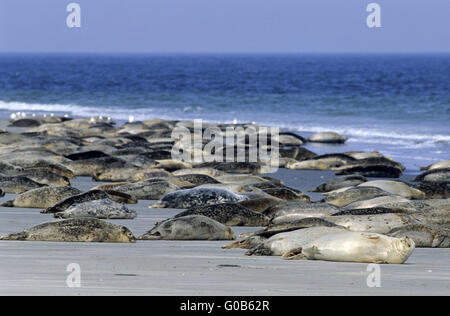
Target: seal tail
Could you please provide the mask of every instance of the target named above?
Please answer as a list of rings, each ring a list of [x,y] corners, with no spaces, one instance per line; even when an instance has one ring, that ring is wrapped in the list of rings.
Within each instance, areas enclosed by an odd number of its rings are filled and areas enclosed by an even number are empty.
[[[299,248],[295,248],[285,253],[282,257],[283,260],[307,260],[306,256],[302,253],[302,249],[300,246]]]
[[[9,200],[11,201],[7,201],[1,204],[2,207],[14,207],[14,200]]]

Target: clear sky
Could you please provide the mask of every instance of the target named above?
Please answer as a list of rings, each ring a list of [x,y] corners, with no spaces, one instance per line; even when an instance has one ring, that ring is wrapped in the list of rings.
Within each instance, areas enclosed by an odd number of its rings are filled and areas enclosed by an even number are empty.
[[[263,53],[282,52],[450,52],[450,0],[230,0],[0,0],[0,52],[188,52],[259,52]],[[82,27],[70,29],[66,25],[66,6],[72,2],[80,3],[82,11]],[[381,28],[368,28],[366,24],[366,7],[371,1],[381,5]]]

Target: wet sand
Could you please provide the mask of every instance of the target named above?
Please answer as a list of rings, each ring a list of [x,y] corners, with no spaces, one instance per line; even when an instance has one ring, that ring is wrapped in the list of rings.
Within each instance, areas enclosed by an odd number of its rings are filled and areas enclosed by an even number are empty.
[[[286,261],[278,257],[249,257],[244,255],[245,250],[240,249],[226,250],[220,249],[227,241],[139,241],[133,244],[65,243],[1,241],[0,246],[0,295],[228,295],[450,295],[450,249],[416,249],[405,265],[381,265],[381,288],[371,288],[367,286],[367,264],[308,261]],[[0,212],[0,235],[19,231],[53,219],[52,215],[39,213],[40,209],[10,208],[1,207]],[[140,214],[133,220],[117,220],[112,222],[126,226],[137,236],[147,231],[158,221],[177,214],[180,210],[160,209],[148,209],[149,201],[141,201],[135,205],[129,205]],[[286,183],[305,192],[331,177],[333,172],[281,170],[275,175]],[[81,268],[81,288],[68,288],[65,282],[69,274],[65,269],[69,263],[78,263]],[[80,177],[71,181],[73,186],[85,190],[98,184],[85,177]],[[253,231],[259,228],[233,227],[236,234],[246,231]],[[9,194],[2,198],[1,202],[11,199],[14,195]],[[320,194],[308,194],[315,200],[320,199]]]

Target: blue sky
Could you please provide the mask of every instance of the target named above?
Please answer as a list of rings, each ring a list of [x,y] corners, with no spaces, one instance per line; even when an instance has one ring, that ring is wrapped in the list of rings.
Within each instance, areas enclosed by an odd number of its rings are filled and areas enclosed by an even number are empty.
[[[222,53],[247,52],[273,53],[278,52],[294,53],[309,52],[450,52],[450,0],[230,0],[0,0],[0,52],[157,52],[218,52]],[[72,2],[78,2],[82,9],[82,26],[79,30],[66,27],[66,6]],[[366,23],[366,5],[372,2],[378,2],[382,9],[381,28],[367,28]]]

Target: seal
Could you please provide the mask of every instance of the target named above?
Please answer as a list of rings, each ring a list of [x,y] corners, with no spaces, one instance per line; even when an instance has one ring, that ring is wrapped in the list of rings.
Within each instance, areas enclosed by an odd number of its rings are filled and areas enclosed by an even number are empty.
[[[336,173],[336,175],[341,175],[356,174],[361,175],[365,177],[370,177],[393,178],[398,178],[403,173],[399,168],[385,165],[369,165],[367,166],[363,165],[361,166],[347,166],[347,168],[343,169]]]
[[[36,182],[26,177],[22,176],[0,176],[0,188],[4,193],[20,194],[30,190],[46,186],[46,185]]]
[[[324,163],[319,160],[315,160],[312,159],[308,160],[292,162],[288,162],[285,167],[288,169],[295,170],[319,170],[323,171],[328,169],[329,165]]]
[[[70,186],[70,182],[68,178],[51,172],[50,171],[42,170],[36,169],[38,170],[33,170],[28,172],[22,173],[21,176],[24,176],[36,182],[47,185],[54,186]]]
[[[232,173],[261,174],[270,173],[270,167],[262,163],[250,162],[225,162],[217,164],[217,165],[213,168],[224,172]]]
[[[270,196],[266,197],[263,197],[250,199],[239,202],[238,203],[238,204],[251,210],[257,212],[263,212],[267,210],[270,206],[281,201],[280,199]]]
[[[14,200],[8,201],[2,204],[2,206],[12,207],[35,208],[46,208],[50,207],[63,200],[74,195],[80,194],[82,192],[75,188],[68,186],[52,186],[48,187],[43,187],[30,190],[19,195]]]
[[[307,244],[301,247],[301,253],[307,260],[319,260],[341,262],[378,263],[389,264],[404,264],[415,249],[415,245],[413,240],[407,237],[401,238],[396,238],[374,233],[348,232],[338,232],[340,233],[329,234],[319,237]],[[285,260],[294,256],[292,251],[284,256]],[[294,253],[299,251],[298,248]]]
[[[450,160],[445,160],[447,161],[440,161],[432,164],[425,167],[421,167],[420,170],[426,170],[441,169],[450,168]]]
[[[44,170],[58,175],[70,179],[75,178],[74,173],[64,165],[48,159],[37,159],[33,160],[23,159],[15,159],[8,162],[13,165],[17,166],[22,167],[24,172],[32,172],[38,170]]]
[[[424,192],[426,200],[427,199],[445,199],[450,198],[450,185],[447,183],[440,183],[426,182],[428,183],[413,184],[413,187],[423,192]]]
[[[412,239],[415,243],[417,248],[450,248],[450,231],[432,227],[420,224],[411,224],[391,229],[387,234],[388,236],[400,238],[403,237],[408,237]]]
[[[247,199],[247,197],[242,195],[236,194],[224,188],[219,188],[211,187],[209,188],[197,188],[181,190],[166,194],[161,198],[160,202],[149,206],[152,208],[166,208],[185,209],[197,206],[201,206],[225,203],[230,202],[239,202]]]
[[[137,216],[136,212],[129,209],[122,204],[116,202],[111,199],[103,199],[99,200],[95,200],[73,205],[63,212],[54,213],[54,217],[63,219],[72,218],[84,218],[89,217],[100,219],[133,219]]]
[[[340,227],[327,227],[321,226],[319,227],[315,227],[300,229],[289,232],[277,234],[269,238],[258,245],[250,249],[245,255],[271,256],[281,256],[293,249],[302,247],[317,238],[323,235],[333,233],[345,231],[345,229]]]
[[[126,184],[119,186],[115,188],[116,191],[128,194],[134,197],[139,200],[158,200],[169,193],[174,192],[181,189],[178,186],[167,181],[162,179],[158,179],[157,181],[149,180],[141,181],[134,183]]]
[[[236,203],[222,203],[224,204],[219,204],[195,207],[189,209],[174,216],[175,218],[192,215],[202,215],[213,219],[227,226],[265,226],[269,225],[269,218],[262,214],[248,209]]]
[[[358,186],[363,187],[377,187],[383,190],[392,194],[401,196],[408,199],[425,199],[425,193],[417,189],[410,186],[405,183],[400,181],[382,180],[373,180],[375,181],[370,181],[363,183]]]
[[[415,222],[412,217],[406,214],[398,213],[386,213],[371,215],[371,212],[366,213],[370,215],[345,215],[325,217],[324,219],[337,225],[345,228],[350,231],[363,232],[370,232],[384,234],[388,233],[391,229],[407,225]]]
[[[208,217],[200,215],[191,215],[167,220],[160,223],[145,234],[137,238],[140,240],[234,240],[235,238],[233,231],[228,227]]]
[[[216,184],[220,182],[216,180],[216,179],[210,176],[203,174],[184,174],[186,175],[182,175],[174,176],[181,181],[184,181],[189,182],[197,186],[197,185],[210,184]]]
[[[346,142],[344,141],[348,140],[348,138],[337,133],[333,132],[320,132],[322,133],[317,133],[308,138],[308,141],[312,142],[325,143],[330,143],[341,144]]]
[[[412,180],[412,181],[416,182],[420,181],[421,182],[437,182],[450,183],[450,168],[439,168],[435,169],[432,169],[425,172],[419,175]]]
[[[66,242],[96,242],[119,243],[130,243],[135,242],[135,238],[129,229],[123,226],[119,226],[96,219],[90,218],[81,218],[79,219],[71,219],[54,222],[47,222],[23,231],[19,233],[11,234],[1,237],[0,240],[31,241]]]
[[[342,207],[346,206],[354,202],[362,200],[367,200],[378,197],[387,196],[393,195],[377,187],[361,186],[355,186],[357,187],[344,188],[333,191],[327,193],[323,201],[330,204],[337,206]]]
[[[271,224],[277,224],[286,223],[310,217],[321,218],[325,217],[330,216],[340,211],[341,209],[333,205],[325,203],[304,203],[306,204],[301,204],[294,208],[288,209],[282,209],[273,214],[271,220]]]
[[[326,182],[321,184],[314,189],[309,192],[328,192],[347,187],[351,187],[356,186],[363,183],[367,181],[368,180],[364,177],[359,175],[346,175],[348,176],[344,176],[333,178]]]
[[[73,205],[95,200],[110,199],[112,198],[110,194],[102,190],[92,190],[85,192],[79,192],[78,194],[74,194],[53,204],[45,209],[40,213],[53,213],[62,212],[66,210]]]
[[[390,205],[394,203],[407,203],[411,201],[403,197],[395,195],[390,195],[388,196],[381,196],[365,200],[359,200],[351,203],[345,206],[346,209],[359,209],[364,208],[383,207],[388,207],[388,205]]]
[[[100,158],[95,158],[80,160],[73,161],[63,164],[68,168],[77,176],[93,176],[97,173],[110,169],[118,169],[126,167],[132,168],[135,167],[124,160],[119,158],[111,157],[104,157]]]
[[[172,173],[174,176],[178,176],[194,174],[201,174],[209,176],[213,178],[215,178],[221,176],[226,175],[226,173],[222,171],[216,169],[204,167],[201,168],[199,168],[183,169],[177,170]]]

